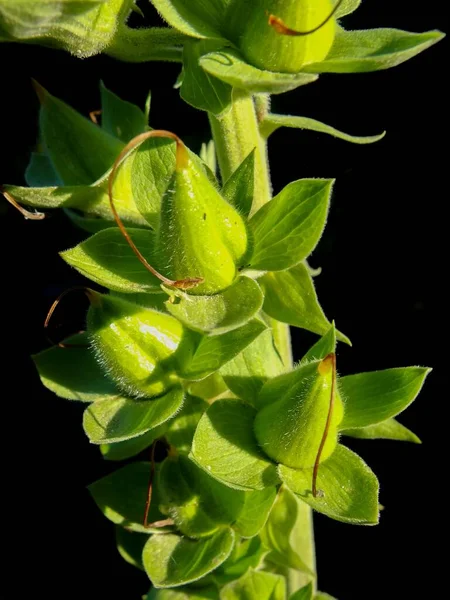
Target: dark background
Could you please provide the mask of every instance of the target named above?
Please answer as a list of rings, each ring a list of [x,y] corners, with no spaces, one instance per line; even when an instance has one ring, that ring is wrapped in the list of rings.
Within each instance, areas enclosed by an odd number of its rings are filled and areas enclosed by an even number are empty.
[[[272,172],[275,192],[292,179],[303,177],[337,177],[327,230],[310,263],[324,268],[315,285],[326,313],[353,340],[353,349],[339,347],[340,374],[418,364],[435,368],[418,400],[400,419],[423,439],[423,446],[383,441],[348,441],[348,445],[361,454],[380,478],[383,510],[380,526],[372,528],[344,525],[316,515],[316,533],[320,588],[342,600],[429,598],[446,588],[439,538],[445,539],[447,499],[445,444],[448,395],[446,341],[447,306],[446,277],[448,178],[447,139],[447,45],[446,40],[398,68],[374,74],[321,76],[320,81],[272,100],[275,111],[313,117],[354,134],[369,135],[387,129],[387,138],[372,146],[356,146],[315,133],[284,130],[275,134],[270,144]],[[10,556],[11,587],[4,583],[4,598],[42,596],[50,600],[67,597],[104,600],[139,599],[148,589],[147,577],[122,561],[115,548],[112,525],[102,517],[84,487],[116,467],[102,461],[97,448],[88,444],[81,427],[82,406],[57,398],[42,387],[28,355],[47,346],[42,327],[48,307],[60,291],[82,281],[56,254],[82,238],[62,214],[53,213],[43,222],[26,221],[5,203],[0,205],[2,275],[3,385],[2,485],[3,517],[7,529],[4,550]],[[173,85],[180,67],[166,64],[128,65],[102,56],[80,61],[61,52],[30,46],[1,45],[2,86],[0,117],[1,142],[0,181],[19,184],[35,142],[38,105],[30,84],[31,77],[84,114],[99,107],[99,79],[121,96],[142,106],[149,88],[152,92],[151,126],[175,131],[181,136],[208,140],[207,117],[182,103]],[[437,28],[448,30],[442,1],[366,0],[361,8],[344,22],[347,28],[389,26],[419,31]],[[60,313],[60,320],[73,326],[76,314],[82,323],[85,301],[74,296]],[[293,334],[297,359],[315,338],[298,330]]]

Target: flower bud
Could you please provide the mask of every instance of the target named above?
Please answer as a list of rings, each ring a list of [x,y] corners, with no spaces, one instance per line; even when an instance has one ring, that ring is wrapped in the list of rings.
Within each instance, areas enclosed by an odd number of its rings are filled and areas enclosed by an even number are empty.
[[[151,397],[164,394],[178,382],[177,370],[182,361],[186,360],[193,349],[190,337],[179,321],[169,315],[153,310],[144,308],[128,301],[90,291],[89,296],[91,303],[87,318],[88,327],[87,332],[98,359],[118,386],[130,395],[140,397],[146,396]]]
[[[228,287],[236,277],[238,266],[242,265],[247,251],[248,242],[246,225],[236,209],[223,198],[196,161],[191,159],[185,147],[180,143],[177,150],[177,166],[171,183],[162,200],[159,226],[156,237],[155,254],[155,263],[158,269],[173,280],[180,280],[188,277],[204,279],[202,283],[192,288],[189,293],[194,294],[209,294],[218,292]]]
[[[334,40],[335,32],[335,18],[326,19],[334,12],[331,0],[246,0],[233,0],[229,9],[229,34],[241,50],[248,62],[259,68],[276,72],[297,73],[307,64],[324,60],[329,52]]]
[[[265,385],[262,391],[266,400],[271,394],[275,399],[259,411],[255,419],[254,430],[258,442],[265,453],[276,462],[295,469],[314,468],[318,458],[320,462],[329,457],[335,449],[338,439],[338,426],[343,417],[343,403],[335,388],[335,360],[333,354],[320,361],[315,361],[303,366],[288,374],[275,378]]]

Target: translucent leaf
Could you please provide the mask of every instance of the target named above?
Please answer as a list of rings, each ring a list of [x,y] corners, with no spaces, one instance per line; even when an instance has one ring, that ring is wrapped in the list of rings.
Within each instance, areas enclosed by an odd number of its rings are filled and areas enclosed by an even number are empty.
[[[244,496],[244,505],[238,517],[232,526],[238,534],[244,538],[251,538],[257,535],[265,523],[268,517],[276,496],[276,487],[269,487],[262,490],[246,492]]]
[[[147,535],[126,530],[120,527],[116,527],[116,542],[119,553],[126,562],[142,570],[143,570],[142,557],[142,551],[148,539]]]
[[[125,466],[88,486],[89,491],[97,505],[107,519],[132,531],[147,533],[154,531],[161,533],[163,529],[145,528],[143,525],[151,467],[149,462],[135,462]],[[159,511],[158,471],[157,469],[154,481],[153,488],[152,500],[148,517],[148,524],[167,518]]]
[[[306,563],[304,558],[296,551],[296,538],[303,533],[304,527],[297,527],[304,525],[302,521],[303,514],[298,507],[299,500],[286,487],[281,487],[279,491],[269,517],[264,527],[260,533],[261,540],[265,547],[270,551],[265,560],[276,564],[282,567],[286,567],[314,575]]]
[[[376,142],[380,140],[385,136],[385,132],[378,135],[361,137],[349,135],[319,121],[305,117],[297,116],[268,114],[260,125],[260,131],[263,137],[267,138],[273,133],[281,127],[285,127],[308,130],[328,134],[352,143],[359,144],[368,144]]]
[[[96,360],[91,349],[86,346],[90,343],[86,334],[80,334],[66,339],[65,343],[81,345],[77,347],[62,348],[55,346],[34,355],[33,359],[43,384],[57,395],[66,399],[88,402],[117,397],[118,393],[117,387],[106,375]]]
[[[175,415],[183,404],[184,394],[181,388],[174,388],[162,397],[152,400],[135,400],[119,397],[97,401],[89,406],[84,413],[83,422],[83,427],[91,443],[100,444],[119,442],[140,436],[157,427]]]
[[[288,270],[268,273],[259,280],[265,292],[263,309],[268,315],[277,320],[322,335],[329,331],[330,324],[319,304],[313,281],[305,265],[301,263]],[[341,341],[350,343],[347,337],[336,331],[337,338]]]
[[[223,586],[228,583],[241,577],[251,568],[257,568],[266,552],[257,536],[251,539],[245,540],[235,544],[232,552],[227,560],[216,570],[210,576],[219,587]]]
[[[285,370],[281,359],[275,347],[272,332],[269,330],[264,332],[237,356],[231,361],[222,367],[220,371],[226,384],[233,393],[240,398],[252,404],[256,402],[259,392],[263,385],[267,380],[280,374]]]
[[[401,413],[412,403],[419,393],[427,376],[431,370],[423,367],[405,367],[357,374],[340,378],[339,383],[340,392],[345,402],[345,414],[340,429],[346,429],[364,427],[382,422]]]
[[[316,75],[301,73],[296,74],[280,73],[262,70],[247,63],[243,57],[236,51],[229,48],[223,48],[221,50],[207,54],[200,59],[200,65],[206,72],[237,88],[244,89],[251,93],[263,93],[278,94],[283,93],[312,82],[318,79]]]
[[[189,328],[201,332],[213,332],[219,334],[229,331],[247,323],[261,309],[263,301],[263,295],[259,286],[254,280],[242,275],[229,287],[223,291],[213,295],[206,295],[202,296],[196,295],[178,294],[173,302],[166,302],[167,310]],[[167,288],[167,292],[173,295],[173,290]]]
[[[155,428],[142,435],[124,441],[100,445],[100,450],[104,459],[114,461],[119,461],[128,459],[139,454],[144,450],[150,447],[154,440],[164,435],[167,426],[167,422],[162,425]]]
[[[101,82],[100,86],[102,107],[101,118],[101,128],[126,144],[133,138],[147,129],[147,120],[143,111],[137,106],[127,101],[123,100],[111,91]]]
[[[225,183],[222,189],[222,195],[232,204],[238,209],[241,214],[248,216],[252,208],[255,184],[255,150],[254,148]]]
[[[217,168],[217,162],[216,158],[215,145],[213,140],[210,140],[207,144],[202,142],[201,150],[199,156],[212,172],[215,175]]]
[[[353,13],[361,4],[361,0],[344,0],[341,4],[337,10],[335,14],[336,18],[340,18],[349,14]],[[333,0],[334,6],[339,0]]]
[[[314,498],[312,494],[312,483],[313,469],[296,470],[279,464],[279,475],[284,482],[300,499],[308,504],[314,509],[336,520],[354,524],[367,525],[377,524],[379,516],[378,493],[378,480],[374,474],[361,458],[343,446],[338,445],[333,454],[321,464],[318,472],[317,487],[323,493]]]
[[[221,38],[220,28],[227,0],[196,0],[194,4],[191,0],[152,0],[152,2],[163,18],[174,28],[190,36],[200,38]]]
[[[382,28],[378,29],[348,31],[338,28],[334,43],[326,59],[321,62],[308,65],[304,68],[304,72],[315,73],[322,73],[327,72],[340,73],[367,72],[381,70],[396,66],[408,60],[444,38],[444,34],[438,31],[432,31],[425,33],[412,33],[395,29]]]
[[[183,53],[183,61],[184,75],[180,91],[181,96],[183,100],[195,108],[206,111],[217,116],[218,116],[229,110],[231,103],[232,87],[226,83],[204,71],[199,64],[199,60],[203,55],[218,47],[216,42],[196,40],[185,43]]]
[[[176,448],[178,453],[182,452],[189,453],[191,448],[193,437],[199,420],[208,407],[208,403],[198,397],[187,395],[183,406],[174,419],[170,420],[167,424],[167,428],[165,433],[165,437],[168,442]]]
[[[231,529],[224,529],[211,537],[194,540],[174,534],[155,535],[150,538],[144,548],[143,561],[147,574],[156,588],[175,587],[196,581],[215,569],[227,559],[231,552],[234,542],[234,535]]]
[[[312,582],[298,590],[292,594],[289,598],[289,600],[313,600],[313,586]]]
[[[159,484],[162,510],[173,519],[180,532],[192,538],[204,537],[212,534],[224,526],[229,525],[237,518],[243,508],[245,492],[233,489],[224,485],[210,476],[186,456],[180,455],[176,457],[169,457],[163,462],[160,472]]]
[[[249,222],[254,238],[254,249],[250,264],[251,268],[258,270],[278,271],[288,269],[302,261],[313,251],[321,236],[325,225],[333,181],[320,179],[304,179],[290,183],[270,202],[261,207]]]
[[[319,592],[314,596],[314,600],[336,600],[336,599],[328,594],[321,592]]]
[[[248,573],[236,581],[228,584],[221,589],[221,600],[285,600],[286,596],[286,587],[284,577],[262,571],[254,571],[252,568]]]
[[[342,434],[351,437],[362,439],[384,439],[410,442],[420,444],[421,442],[418,436],[397,421],[393,417],[380,423],[360,428],[348,429],[341,431]]]
[[[60,253],[61,257],[70,265],[77,269],[83,276],[111,290],[127,293],[145,292],[150,293],[161,291],[160,282],[156,277],[149,272],[139,260],[118,228],[110,228],[101,231],[79,244],[73,248]],[[129,228],[127,231],[141,252],[150,262],[154,246],[154,233],[148,230]]]
[[[197,427],[192,446],[191,458],[212,476],[229,486],[245,490],[261,490],[279,483],[274,464],[267,459],[261,451],[253,434],[253,424],[256,412],[252,407],[238,400],[220,400],[215,402],[201,418]]]
[[[201,341],[194,352],[190,361],[186,361],[179,371],[181,377],[192,380],[201,379],[211,374],[219,369],[235,357],[263,332],[268,328],[264,322],[258,319],[253,319],[241,327],[220,335],[211,335],[202,337]]]

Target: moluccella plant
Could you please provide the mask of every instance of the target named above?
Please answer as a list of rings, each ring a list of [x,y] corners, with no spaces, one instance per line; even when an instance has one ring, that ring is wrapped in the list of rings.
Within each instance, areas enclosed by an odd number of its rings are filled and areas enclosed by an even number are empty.
[[[417,34],[393,29],[345,30],[345,16],[357,8],[361,0],[152,0],[168,27],[132,29],[125,24],[131,10],[139,10],[131,0],[0,0],[0,37],[4,40],[55,46],[82,58],[103,52],[124,61],[170,60],[182,64],[177,84],[183,100],[208,114],[213,138],[197,157],[174,132],[149,128],[149,101],[143,111],[101,85],[101,113],[88,120],[36,83],[40,105],[39,151],[33,154],[25,176],[29,187],[3,185],[4,196],[28,218],[39,219],[46,215],[28,209],[60,209],[87,234],[84,242],[60,254],[65,261],[105,291],[83,288],[90,302],[85,331],[33,356],[43,384],[62,398],[86,403],[83,424],[86,435],[108,461],[126,461],[118,470],[89,486],[94,502],[116,528],[118,549],[124,559],[147,573],[152,585],[147,600],[317,600],[331,597],[317,590],[311,510],[352,525],[375,525],[379,520],[378,480],[361,458],[345,446],[345,436],[368,439],[381,438],[417,442],[417,437],[394,418],[417,397],[429,369],[413,367],[337,376],[336,342],[350,342],[325,316],[319,304],[307,260],[323,233],[334,183],[332,179],[297,179],[272,198],[266,148],[269,136],[280,127],[311,129],[361,144],[375,142],[383,136],[356,138],[307,117],[271,114],[270,97],[316,81],[320,74],[376,71],[399,65],[441,39],[439,31]],[[288,325],[309,330],[321,337],[296,366],[292,363]],[[221,173],[216,176],[216,155]]]

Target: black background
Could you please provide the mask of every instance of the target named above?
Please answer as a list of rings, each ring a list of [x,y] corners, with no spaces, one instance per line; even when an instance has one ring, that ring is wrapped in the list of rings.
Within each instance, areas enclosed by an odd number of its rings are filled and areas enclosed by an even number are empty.
[[[440,538],[445,546],[447,499],[445,440],[448,396],[447,367],[447,222],[448,184],[446,87],[448,70],[446,40],[398,68],[374,74],[322,76],[318,82],[273,99],[273,111],[315,117],[353,134],[368,135],[387,129],[387,138],[372,146],[356,146],[318,134],[284,130],[273,135],[270,145],[272,173],[275,192],[291,180],[302,177],[337,177],[327,230],[310,262],[324,269],[315,284],[325,312],[353,340],[353,349],[339,347],[340,374],[418,364],[435,367],[419,399],[400,419],[425,442],[420,446],[384,441],[349,441],[380,477],[383,511],[380,526],[371,528],[344,525],[316,515],[316,535],[320,588],[342,600],[430,598],[445,588]],[[97,447],[89,446],[81,428],[82,406],[56,398],[41,386],[28,355],[47,346],[41,327],[49,306],[60,291],[83,280],[56,255],[83,237],[61,214],[52,213],[44,222],[26,221],[5,203],[0,206],[3,309],[1,319],[3,332],[2,489],[5,551],[10,558],[12,581],[2,597],[84,598],[88,600],[136,600],[149,589],[146,577],[122,561],[115,549],[112,526],[101,516],[84,487],[115,467],[101,461]],[[80,61],[61,52],[30,46],[1,45],[2,87],[0,115],[1,144],[0,181],[19,184],[36,139],[38,105],[29,81],[33,76],[52,93],[85,114],[99,107],[99,79],[121,96],[142,106],[149,88],[152,92],[151,126],[176,131],[181,137],[208,140],[207,117],[182,103],[173,85],[180,67],[166,64],[128,65],[102,56]],[[445,31],[444,4],[438,0],[417,3],[410,0],[365,0],[362,7],[345,21],[347,28],[388,26],[420,31],[438,28]],[[72,327],[75,319],[82,321],[86,304],[78,297],[68,301],[58,318]],[[314,336],[296,330],[294,338],[296,358],[314,341]]]

